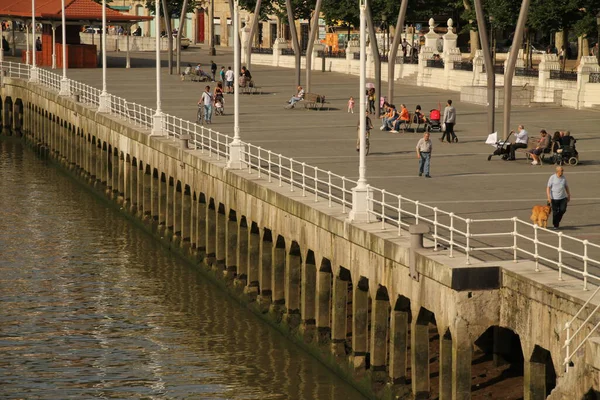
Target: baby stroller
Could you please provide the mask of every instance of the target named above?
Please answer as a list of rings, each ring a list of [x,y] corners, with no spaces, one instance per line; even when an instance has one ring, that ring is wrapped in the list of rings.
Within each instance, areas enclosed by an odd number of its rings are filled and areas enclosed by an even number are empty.
[[[570,136],[569,135],[568,143],[562,145],[554,154],[554,162],[559,165],[568,164],[574,166],[578,164],[578,153],[575,147],[576,139]]]
[[[509,155],[508,145],[510,144],[509,139],[513,132],[511,132],[506,140],[502,141],[497,141],[497,133],[495,132],[490,134],[486,140],[486,144],[490,144],[495,147],[494,152],[488,156],[487,160],[490,161],[493,156],[500,156],[504,159],[508,159]]]
[[[223,115],[224,113],[224,97],[221,95],[217,95],[215,99],[215,114],[218,115]]]
[[[429,116],[427,130],[429,132],[431,131],[442,132],[442,128],[440,110],[436,109],[432,109]]]

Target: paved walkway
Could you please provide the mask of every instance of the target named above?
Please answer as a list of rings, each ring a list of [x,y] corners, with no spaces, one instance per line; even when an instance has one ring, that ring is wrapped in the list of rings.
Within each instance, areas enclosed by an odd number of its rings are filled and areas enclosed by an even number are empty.
[[[421,134],[412,133],[396,134],[374,130],[371,139],[371,153],[367,159],[368,184],[472,218],[495,218],[516,216],[528,221],[532,205],[545,203],[545,186],[548,178],[554,171],[554,165],[532,166],[522,158],[514,162],[504,162],[495,156],[489,163],[486,158],[494,148],[483,143],[486,137],[486,107],[459,102],[459,93],[415,86],[407,82],[397,82],[395,104],[405,103],[412,112],[418,103],[426,111],[452,98],[458,113],[457,134],[461,141],[457,144],[439,143],[440,133],[433,133],[432,179],[418,178],[417,173],[418,166],[414,147]],[[251,68],[254,79],[262,89],[262,94],[241,96],[241,139],[301,161],[356,179],[358,174],[358,157],[355,147],[358,112],[353,115],[346,112],[347,99],[358,92],[358,76],[314,71],[312,91],[325,94],[332,107],[330,111],[314,111],[301,108],[287,110],[282,107],[295,91],[293,69],[256,65]],[[514,107],[512,114],[513,128],[522,123],[533,137],[543,128],[549,131],[570,130],[577,139],[581,162],[578,166],[564,168],[574,197],[563,221],[564,233],[600,244],[600,139],[598,133],[600,112],[575,110],[550,106],[536,108]],[[124,69],[124,53],[111,53],[109,59],[108,92],[147,106],[155,107],[155,75],[153,53],[132,54],[131,69]],[[166,67],[163,71],[162,104],[165,112],[190,120],[195,119],[197,101],[205,84],[179,80],[177,75],[169,76]],[[183,53],[183,64],[200,62],[208,66],[212,57],[220,65],[233,65],[232,52],[218,49],[219,56],[210,57],[205,50],[191,48]],[[232,96],[226,96],[226,115],[213,117],[214,130],[233,135]],[[68,70],[68,77],[101,88],[101,69]],[[496,118],[499,131],[502,123],[502,113],[499,109]]]

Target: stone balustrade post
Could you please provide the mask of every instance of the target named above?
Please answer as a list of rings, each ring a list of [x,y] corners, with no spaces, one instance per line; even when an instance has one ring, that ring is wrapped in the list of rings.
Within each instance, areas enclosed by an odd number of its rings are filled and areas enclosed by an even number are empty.
[[[351,74],[353,70],[353,64],[356,64],[356,69],[358,72],[359,65],[359,61],[354,59],[354,53],[360,51],[359,41],[355,40],[350,40],[346,49],[346,58],[347,64],[346,73]]]
[[[272,65],[275,66],[279,66],[280,58],[282,49],[287,48],[287,43],[285,39],[283,38],[277,38],[274,43],[273,46],[273,52]]]
[[[542,95],[541,97],[545,97],[545,90],[549,85],[550,79],[550,75],[551,71],[560,71],[560,63],[557,55],[553,54],[543,54],[542,59],[538,67],[539,68],[538,85],[538,93]]]
[[[586,84],[589,83],[589,78],[591,73],[600,72],[600,67],[597,62],[597,58],[594,56],[583,56],[577,69],[577,88],[578,96],[576,97],[578,100],[576,106],[577,109],[582,109],[585,105],[585,94]]]
[[[324,51],[325,47],[318,39],[314,41],[312,59],[312,64],[311,68],[314,70],[318,70],[320,69],[322,64],[322,60],[320,58],[318,53],[322,51]]]

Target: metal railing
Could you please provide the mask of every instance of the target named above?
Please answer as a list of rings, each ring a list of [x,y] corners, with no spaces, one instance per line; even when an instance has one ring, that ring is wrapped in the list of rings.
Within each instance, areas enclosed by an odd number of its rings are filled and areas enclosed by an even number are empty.
[[[260,48],[252,47],[251,52],[254,54],[273,54],[273,48]]]
[[[323,58],[321,57],[332,58],[346,58],[346,50],[328,51],[321,50],[317,52],[317,56]]]
[[[453,66],[455,70],[472,71],[473,71],[473,63],[470,61],[463,61],[459,62],[454,62]]]
[[[495,74],[499,74],[503,75],[504,73],[504,65],[494,65],[494,70]],[[484,63],[482,70],[484,72],[486,72],[486,68]]]
[[[566,337],[564,347],[566,355],[563,364],[565,366],[565,370],[568,371],[573,357],[587,341],[600,327],[600,321],[598,321],[594,327],[590,331],[578,344],[572,352],[571,350],[571,344],[576,337],[581,333],[582,329],[587,326],[593,316],[597,314],[600,309],[600,305],[599,303],[583,322],[577,330],[571,336],[571,327],[575,321],[584,310],[600,291],[600,286],[599,286],[573,318],[565,324]]]
[[[439,59],[431,59],[427,60],[426,66],[430,68],[444,68],[444,64],[443,60]]]
[[[583,279],[583,289],[587,291],[589,281],[600,285],[600,275],[596,272],[600,267],[600,259],[591,258],[589,253],[600,254],[600,245],[542,228],[517,218],[487,219],[475,219],[465,218],[429,205],[369,186],[369,217],[380,220],[382,229],[388,229],[391,225],[402,235],[402,229],[416,223],[428,223],[432,230],[431,238],[437,251],[439,247],[448,247],[450,257],[454,257],[456,250],[466,255],[465,263],[469,264],[474,253],[485,255],[493,253],[496,259],[517,261],[523,256],[533,260],[537,272],[541,263],[557,269],[559,281],[563,279],[563,273]],[[326,200],[329,206],[341,205],[343,214],[349,212],[352,204],[352,188],[356,186],[356,182],[328,171],[295,160],[243,141],[243,162],[250,174],[265,175],[270,182],[277,180],[280,186],[289,185],[291,193],[299,189],[303,196],[314,196],[315,202]],[[171,137],[179,138],[183,135],[188,135],[194,148],[219,160],[228,159],[232,138],[201,125],[167,114],[163,114],[163,130]],[[111,95],[110,113],[138,126],[151,129],[156,110]],[[94,107],[98,105],[100,93],[98,89],[70,80],[71,89],[79,94],[79,101]],[[1,67],[14,77],[26,78],[30,75],[28,67],[14,63],[4,62]],[[39,76],[39,84],[58,90],[60,86],[60,76],[44,70]],[[492,245],[489,239],[499,240]]]
[[[303,197],[310,195],[314,195],[314,203],[323,200],[328,201],[328,206],[332,207],[334,203],[342,205],[342,213],[348,212],[352,206],[352,196],[351,189],[356,186],[356,182],[336,174],[281,155],[251,144],[242,142],[244,146],[243,155],[249,174],[257,173],[259,178],[265,176],[269,182],[277,181],[280,188],[285,185],[289,186],[290,192],[301,191]]]
[[[535,69],[521,68],[515,68],[515,76],[535,77],[539,77],[539,70]]]
[[[594,73],[590,73],[589,78],[589,83],[600,83],[600,73],[596,72]]]
[[[550,72],[550,79],[562,80],[573,81],[577,81],[577,72],[573,71],[565,71],[553,70],[551,71]]]
[[[282,49],[281,50],[281,55],[295,55],[294,49],[286,48]]]

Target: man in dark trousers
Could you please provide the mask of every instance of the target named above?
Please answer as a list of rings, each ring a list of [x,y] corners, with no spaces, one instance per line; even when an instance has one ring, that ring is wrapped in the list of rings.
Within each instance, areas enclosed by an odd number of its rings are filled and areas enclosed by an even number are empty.
[[[458,138],[456,136],[454,132],[454,127],[456,120],[456,111],[452,104],[452,100],[447,100],[447,106],[445,107],[442,121],[445,125],[444,133],[440,139],[442,143],[447,136],[448,143],[454,142],[458,142]]]
[[[211,67],[212,81],[215,82],[216,80],[217,65],[212,59],[211,62]]]
[[[565,177],[563,169],[561,166],[556,166],[556,173],[551,176],[548,181],[546,190],[548,203],[550,203],[552,208],[553,224],[553,230],[558,230],[561,220],[567,209],[567,205],[571,198],[570,190]]]

